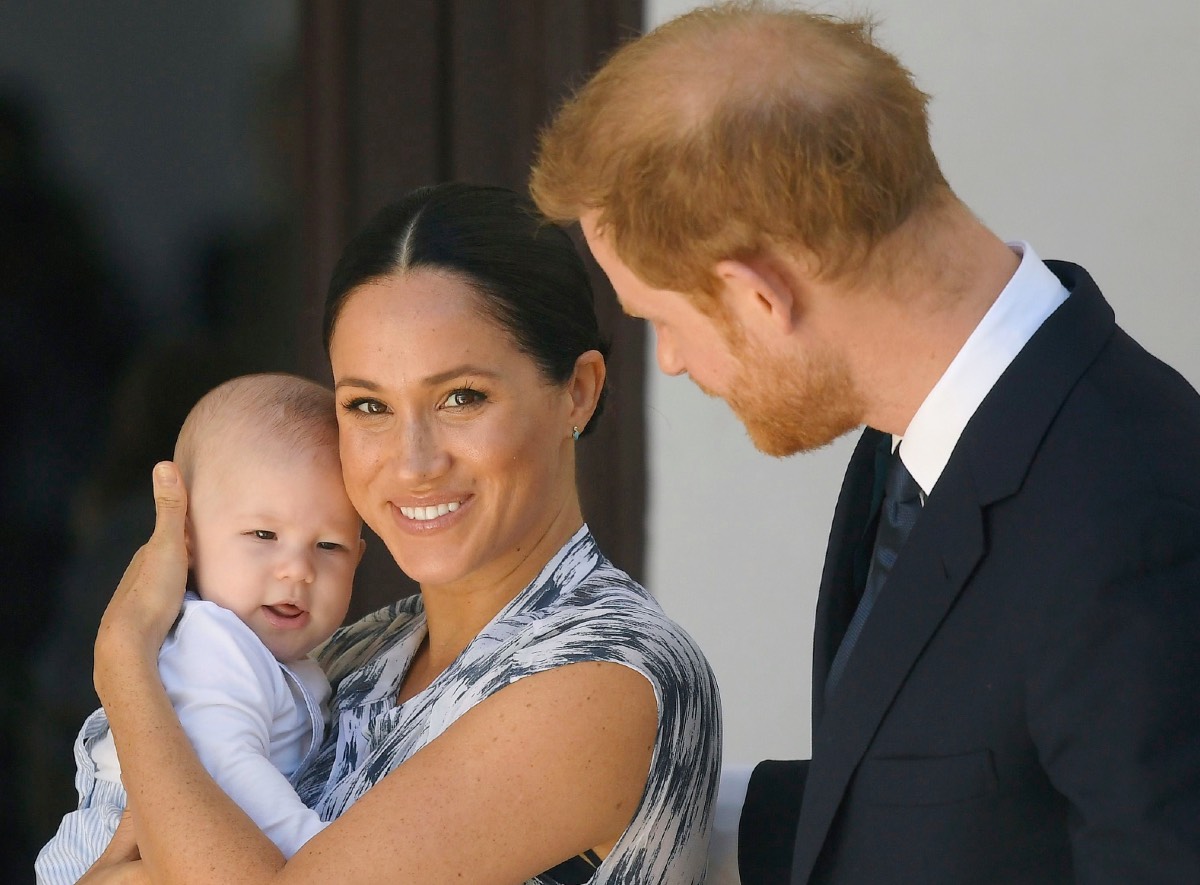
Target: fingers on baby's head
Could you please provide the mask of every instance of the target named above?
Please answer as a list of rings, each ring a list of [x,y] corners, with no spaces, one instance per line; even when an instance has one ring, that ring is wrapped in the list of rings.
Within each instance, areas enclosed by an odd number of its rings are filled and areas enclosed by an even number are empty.
[[[187,497],[176,465],[170,462],[161,462],[153,469],[153,488],[156,518],[154,535],[172,540],[183,538],[183,524],[186,518]]]

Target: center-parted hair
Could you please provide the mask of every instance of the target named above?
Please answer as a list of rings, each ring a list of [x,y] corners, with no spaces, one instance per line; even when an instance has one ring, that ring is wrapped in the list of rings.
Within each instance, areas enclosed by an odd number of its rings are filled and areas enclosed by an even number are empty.
[[[327,296],[324,321],[324,341],[327,351],[342,307],[358,287],[373,281],[420,269],[451,273],[468,283],[478,296],[483,312],[510,335],[518,348],[535,361],[545,378],[560,385],[570,379],[579,356],[592,349],[606,356],[609,348],[600,333],[588,273],[569,235],[546,221],[528,198],[505,188],[448,183],[421,188],[382,209],[346,246],[334,270]],[[604,391],[584,434],[594,427],[604,401]]]
[[[547,217],[565,224],[591,212],[625,264],[650,285],[687,292],[716,292],[712,268],[723,259],[747,259],[776,244],[799,246],[817,263],[813,270],[830,279],[856,270],[878,244],[919,209],[949,194],[929,142],[925,95],[897,59],[873,42],[869,21],[847,21],[759,2],[736,2],[694,10],[621,47],[562,109],[543,133],[531,181],[532,196]]]

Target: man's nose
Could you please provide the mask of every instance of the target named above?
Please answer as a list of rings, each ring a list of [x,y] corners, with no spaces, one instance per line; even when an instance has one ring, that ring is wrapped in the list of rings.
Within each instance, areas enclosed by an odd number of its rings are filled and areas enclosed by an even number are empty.
[[[665,374],[671,376],[677,376],[684,373],[686,368],[669,336],[656,329],[654,333],[656,337],[656,356],[659,368]]]

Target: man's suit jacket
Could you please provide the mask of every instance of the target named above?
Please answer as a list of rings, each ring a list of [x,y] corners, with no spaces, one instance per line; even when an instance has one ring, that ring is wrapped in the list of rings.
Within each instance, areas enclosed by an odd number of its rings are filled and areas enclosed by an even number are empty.
[[[852,457],[836,510],[819,595],[814,652],[812,763],[763,763],[753,775],[742,820],[739,853],[744,883],[974,884],[1200,882],[1200,397],[1178,374],[1145,352],[1115,324],[1111,310],[1086,272],[1072,264],[1048,262],[1072,294],[1024,347],[971,418],[897,561],[832,697],[823,698],[826,673],[856,605],[872,541],[877,447],[886,437],[868,428]]]

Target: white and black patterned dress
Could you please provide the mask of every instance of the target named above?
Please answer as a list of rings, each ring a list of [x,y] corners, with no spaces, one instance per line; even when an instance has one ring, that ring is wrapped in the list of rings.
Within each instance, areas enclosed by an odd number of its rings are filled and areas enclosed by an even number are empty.
[[[429,687],[399,706],[395,700],[405,673],[427,630],[421,596],[408,597],[335,633],[318,656],[333,686],[332,721],[323,748],[296,782],[301,797],[327,821],[337,817],[379,780],[433,740],[475,705],[521,678],[571,663],[598,661],[624,664],[644,675],[653,687],[658,705],[659,727],[646,789],[631,823],[612,851],[584,881],[597,885],[689,884],[703,881],[720,765],[721,737],[720,704],[714,676],[698,647],[643,588],[603,557],[585,525],[556,555],[537,578],[506,606]],[[544,874],[529,881],[538,885],[562,881],[558,875]]]

